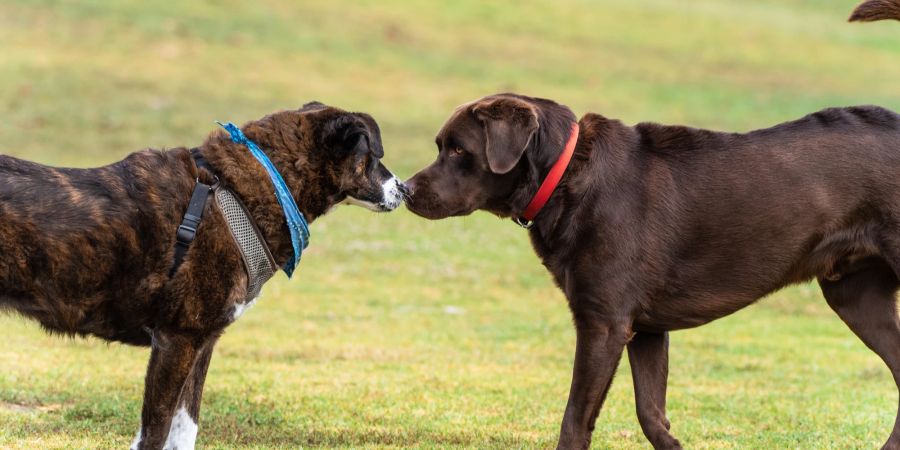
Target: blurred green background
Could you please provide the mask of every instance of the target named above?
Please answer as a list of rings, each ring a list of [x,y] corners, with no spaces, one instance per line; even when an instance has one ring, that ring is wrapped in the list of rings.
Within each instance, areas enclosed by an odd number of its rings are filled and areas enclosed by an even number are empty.
[[[629,122],[654,121],[740,131],[769,126],[829,106],[874,103],[900,111],[900,28],[895,23],[845,24],[854,0],[819,0],[399,1],[79,1],[1,0],[0,5],[0,152],[51,164],[82,167],[109,163],[139,149],[197,145],[214,129],[213,120],[246,121],[312,100],[370,113],[382,124],[387,164],[404,179],[434,158],[433,135],[456,105],[499,90],[553,98],[581,114],[592,111]],[[312,225],[312,244],[292,282],[281,275],[267,286],[260,303],[227,331],[216,350],[207,383],[198,444],[204,448],[546,448],[554,445],[570,382],[574,338],[565,301],[531,251],[523,230],[485,214],[436,222],[420,220],[404,210],[383,216],[344,206]],[[897,393],[887,369],[828,309],[814,284],[786,289],[743,311],[704,327],[672,334],[669,412],[674,432],[688,448],[874,448],[888,437],[897,407]],[[12,315],[0,318],[0,440],[1,448],[125,448],[137,430],[147,350],[89,340],[48,337],[33,323]],[[635,418],[629,367],[624,361],[595,431],[594,448],[648,448]]]

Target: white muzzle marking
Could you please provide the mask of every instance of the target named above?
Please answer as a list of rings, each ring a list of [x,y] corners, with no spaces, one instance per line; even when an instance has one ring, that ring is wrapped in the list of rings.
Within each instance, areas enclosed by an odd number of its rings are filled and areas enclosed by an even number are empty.
[[[360,206],[373,211],[380,212],[391,211],[399,207],[403,200],[402,192],[400,187],[402,183],[399,178],[393,175],[381,185],[383,191],[382,195],[382,199],[380,203],[374,203],[362,200],[349,196],[345,199],[343,203]]]
[[[402,181],[393,175],[382,184],[383,194],[383,206],[389,211],[393,210],[400,206],[403,200],[401,188]]]

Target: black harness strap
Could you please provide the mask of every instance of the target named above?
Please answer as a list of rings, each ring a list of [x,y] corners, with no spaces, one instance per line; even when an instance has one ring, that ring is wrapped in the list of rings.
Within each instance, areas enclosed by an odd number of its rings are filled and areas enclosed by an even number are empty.
[[[190,150],[192,156],[198,169],[202,168],[208,170],[211,174],[215,174],[215,172],[206,159],[203,157],[198,148],[196,147]],[[216,181],[218,178],[216,176]]]
[[[170,273],[170,277],[174,275],[182,264],[189,248],[196,236],[197,230],[201,222],[204,210],[208,201],[209,195],[213,188],[212,186],[200,182],[198,177],[189,204],[182,221],[176,232],[176,239],[174,257],[174,263]],[[203,167],[209,170],[210,168],[206,161],[196,148],[191,150],[192,155],[198,168]]]

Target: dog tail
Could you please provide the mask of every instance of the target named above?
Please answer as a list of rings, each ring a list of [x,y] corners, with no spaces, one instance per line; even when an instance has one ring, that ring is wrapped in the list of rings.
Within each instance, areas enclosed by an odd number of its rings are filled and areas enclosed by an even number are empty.
[[[855,9],[849,19],[852,22],[869,22],[883,20],[900,20],[900,0],[866,0]]]

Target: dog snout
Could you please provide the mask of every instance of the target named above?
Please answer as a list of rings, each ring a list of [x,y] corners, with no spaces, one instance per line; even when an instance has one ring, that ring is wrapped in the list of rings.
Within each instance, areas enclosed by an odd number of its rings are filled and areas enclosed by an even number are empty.
[[[382,188],[383,192],[382,201],[379,206],[385,211],[390,211],[395,209],[401,205],[405,198],[405,186],[399,178],[393,176],[382,184]]]
[[[410,197],[412,194],[412,190],[409,184],[399,180],[397,180],[399,190],[401,195],[404,199]]]
[[[415,177],[414,177],[407,180],[401,184],[403,191],[405,197],[408,198],[412,197],[415,193],[416,187]]]

